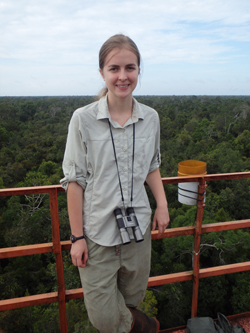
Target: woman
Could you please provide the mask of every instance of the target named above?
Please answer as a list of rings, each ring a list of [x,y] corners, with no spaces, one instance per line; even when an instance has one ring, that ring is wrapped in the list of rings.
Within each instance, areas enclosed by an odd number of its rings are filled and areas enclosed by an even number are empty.
[[[106,84],[106,88],[99,100],[75,111],[70,123],[63,165],[65,177],[61,182],[67,193],[69,217],[72,235],[71,255],[73,264],[79,268],[84,295],[84,299],[90,321],[102,333],[159,332],[159,322],[154,318],[150,318],[135,308],[143,301],[147,285],[150,269],[151,241],[151,232],[150,227],[151,211],[144,185],[146,180],[155,198],[157,206],[153,220],[152,230],[158,229],[159,236],[163,233],[169,222],[168,208],[159,170],[160,160],[159,141],[160,137],[158,115],[155,110],[139,103],[132,97],[140,72],[140,54],[136,45],[128,36],[116,35],[108,39],[101,48],[99,54],[99,67],[100,73]],[[137,218],[129,218],[130,208]],[[136,240],[132,231],[136,228],[138,232]],[[133,227],[129,228],[131,222]]]

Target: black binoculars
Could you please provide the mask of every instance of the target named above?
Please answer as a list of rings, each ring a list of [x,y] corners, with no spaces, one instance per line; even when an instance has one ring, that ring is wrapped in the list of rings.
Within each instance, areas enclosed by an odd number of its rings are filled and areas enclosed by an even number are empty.
[[[128,244],[131,242],[129,234],[127,230],[128,227],[132,228],[134,238],[136,242],[140,242],[144,240],[137,218],[135,214],[134,209],[133,207],[130,207],[126,209],[126,216],[123,216],[122,211],[120,208],[118,208],[114,210],[114,214],[116,218],[118,228],[119,228],[122,241],[123,245]]]

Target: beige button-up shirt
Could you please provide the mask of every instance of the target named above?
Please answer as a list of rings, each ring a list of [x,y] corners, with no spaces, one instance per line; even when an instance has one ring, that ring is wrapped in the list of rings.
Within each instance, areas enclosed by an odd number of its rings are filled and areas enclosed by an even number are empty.
[[[151,108],[140,103],[133,99],[133,109],[132,116],[123,127],[111,119],[108,108],[107,95],[98,101],[76,110],[73,115],[70,122],[63,164],[64,177],[60,182],[66,191],[69,182],[77,182],[84,189],[83,210],[83,229],[86,236],[96,243],[105,246],[110,246],[122,244],[114,213],[115,208],[123,208],[117,170],[108,120],[110,121],[116,152],[121,183],[126,208],[131,206],[132,159],[133,143],[133,123],[135,123],[135,146],[133,184],[133,206],[143,235],[150,223],[151,211],[144,184],[147,175],[158,168],[160,164],[160,137],[159,120],[157,112]],[[130,237],[133,238],[131,230]]]

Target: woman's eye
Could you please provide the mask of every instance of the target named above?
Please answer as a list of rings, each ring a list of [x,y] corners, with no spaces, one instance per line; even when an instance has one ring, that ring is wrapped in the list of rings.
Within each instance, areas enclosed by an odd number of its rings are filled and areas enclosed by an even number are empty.
[[[117,71],[117,68],[110,68],[110,71],[114,72]]]
[[[133,71],[135,68],[133,66],[129,66],[128,69],[129,71]]]

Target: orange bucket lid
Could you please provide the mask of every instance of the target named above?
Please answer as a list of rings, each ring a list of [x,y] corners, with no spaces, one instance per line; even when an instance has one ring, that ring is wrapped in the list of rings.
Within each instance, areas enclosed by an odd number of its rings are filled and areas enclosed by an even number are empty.
[[[189,175],[196,175],[205,174],[207,173],[206,169],[207,163],[206,163],[202,161],[191,160],[187,160],[178,163],[178,176]]]

